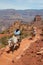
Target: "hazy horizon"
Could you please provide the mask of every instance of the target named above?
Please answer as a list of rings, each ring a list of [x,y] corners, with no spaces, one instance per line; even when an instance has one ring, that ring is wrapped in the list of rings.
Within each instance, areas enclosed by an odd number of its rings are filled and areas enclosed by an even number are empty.
[[[0,9],[1,10],[43,10],[43,9],[18,9],[10,8],[12,9],[8,8],[9,9],[5,8],[7,9]]]

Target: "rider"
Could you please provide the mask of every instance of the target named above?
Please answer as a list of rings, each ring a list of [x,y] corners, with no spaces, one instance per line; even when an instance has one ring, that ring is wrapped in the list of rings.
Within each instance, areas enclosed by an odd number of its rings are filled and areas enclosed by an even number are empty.
[[[32,36],[36,36],[37,33],[36,28],[37,27],[33,27],[32,32]]]
[[[14,33],[13,37],[8,40],[9,46],[11,51],[12,50],[13,51],[17,45],[20,46],[20,42],[19,44],[20,38],[20,33],[21,33],[19,29],[18,29],[14,31]]]

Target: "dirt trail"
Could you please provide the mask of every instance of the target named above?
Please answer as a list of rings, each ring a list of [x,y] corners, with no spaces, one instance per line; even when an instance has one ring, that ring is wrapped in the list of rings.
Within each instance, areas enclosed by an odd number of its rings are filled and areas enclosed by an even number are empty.
[[[13,59],[16,63],[17,60],[21,58],[21,55],[24,55],[24,51],[30,47],[30,45],[39,39],[40,39],[40,35],[39,38],[37,35],[34,39],[33,37],[33,40],[29,40],[27,37],[27,39],[23,39],[21,43],[19,44],[21,44],[19,49],[14,51],[14,53],[12,53],[10,52],[9,54],[5,52],[0,56],[0,65],[4,65],[2,64],[7,65],[13,65],[11,62]],[[7,49],[7,48],[6,47],[6,49]]]

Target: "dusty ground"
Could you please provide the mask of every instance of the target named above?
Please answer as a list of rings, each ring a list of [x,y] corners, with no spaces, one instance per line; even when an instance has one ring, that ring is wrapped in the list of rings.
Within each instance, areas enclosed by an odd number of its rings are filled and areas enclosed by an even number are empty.
[[[29,38],[22,40],[22,41],[19,49],[14,51],[14,53],[10,52],[9,54],[5,52],[7,51],[5,50],[8,50],[8,47],[5,48],[0,50],[0,65],[43,65],[43,41],[41,41],[39,37],[36,36],[36,37],[31,40],[27,39]],[[3,52],[3,53],[2,54],[2,52]]]
[[[37,41],[33,44],[31,44],[31,45],[24,53],[26,54],[24,56],[22,55],[21,59],[17,61],[20,63],[22,64],[20,65],[43,65],[43,42],[41,41]],[[18,63],[18,65],[19,65],[19,64]]]

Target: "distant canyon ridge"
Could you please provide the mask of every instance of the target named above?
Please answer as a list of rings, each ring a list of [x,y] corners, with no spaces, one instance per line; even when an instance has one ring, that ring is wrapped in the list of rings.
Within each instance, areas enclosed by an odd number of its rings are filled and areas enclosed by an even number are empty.
[[[7,29],[9,27],[17,20],[19,20],[23,22],[24,23],[30,22],[29,23],[33,21],[35,16],[38,15],[40,15],[43,21],[43,9],[41,10],[32,10],[34,9],[21,10],[10,9],[6,9],[4,10],[0,10],[0,32],[2,32],[2,31]]]

